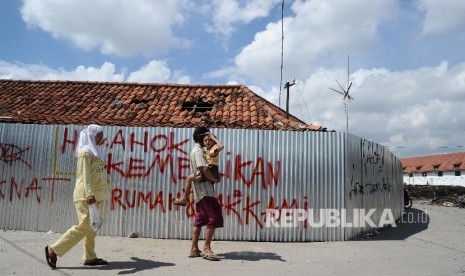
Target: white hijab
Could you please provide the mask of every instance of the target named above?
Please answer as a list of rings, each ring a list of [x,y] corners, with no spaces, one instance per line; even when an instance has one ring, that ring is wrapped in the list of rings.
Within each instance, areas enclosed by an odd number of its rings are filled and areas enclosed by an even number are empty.
[[[100,146],[96,145],[95,138],[95,137],[98,133],[103,131],[103,127],[95,124],[92,124],[80,132],[80,134],[78,144],[76,151],[76,153],[85,152],[89,153],[94,156],[100,158],[101,158],[101,151]]]

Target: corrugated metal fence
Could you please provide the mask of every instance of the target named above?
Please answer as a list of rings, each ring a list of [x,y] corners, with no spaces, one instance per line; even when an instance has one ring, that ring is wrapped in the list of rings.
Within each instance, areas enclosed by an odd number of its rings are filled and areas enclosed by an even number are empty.
[[[336,210],[337,214],[347,213],[346,221],[357,219],[359,210],[377,209],[371,218],[378,225],[379,220],[386,217],[380,213],[385,209],[390,209],[394,218],[399,220],[402,210],[402,168],[399,159],[382,146],[355,136],[332,132],[294,132],[250,130],[213,129],[212,131],[226,146],[220,157],[220,171],[225,175],[217,188],[218,198],[223,208],[225,227],[217,232],[214,239],[225,240],[279,241],[333,241],[346,240],[377,227],[367,225],[359,227],[346,227],[342,224],[332,227],[327,223],[320,226],[316,224],[330,218],[321,209]],[[191,138],[193,129],[116,127],[105,127],[106,142],[103,152],[111,187],[111,198],[104,208],[106,219],[104,227],[99,233],[105,235],[126,236],[135,231],[142,237],[190,239],[193,211],[192,204],[185,208],[172,205],[171,200],[180,195],[185,184],[185,178],[190,172],[189,153],[194,144]],[[81,126],[71,125],[46,125],[0,124],[0,228],[12,229],[63,232],[76,222],[72,193],[74,187],[76,162],[73,153]],[[267,209],[278,209],[307,210],[308,218],[288,227],[282,227],[286,214],[280,216],[278,223],[267,217]],[[291,222],[304,213],[289,213]]]

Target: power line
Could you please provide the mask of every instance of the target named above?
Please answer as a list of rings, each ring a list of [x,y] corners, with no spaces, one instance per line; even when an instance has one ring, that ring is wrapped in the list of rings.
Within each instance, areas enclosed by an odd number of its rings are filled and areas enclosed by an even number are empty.
[[[283,72],[283,50],[284,32],[283,22],[284,14],[284,0],[282,0],[281,15],[281,30],[282,34],[281,39],[281,58],[280,77],[280,83],[279,88],[280,86],[279,95],[278,106],[281,107],[281,98],[282,90]]]
[[[299,86],[297,82],[296,89],[297,93],[301,100],[299,103],[299,108],[300,106],[302,118],[304,118],[303,110],[301,104],[302,101],[304,103],[305,109],[306,110],[309,121],[310,121],[311,117],[309,111],[309,109],[304,97],[303,98],[303,93],[299,88]]]

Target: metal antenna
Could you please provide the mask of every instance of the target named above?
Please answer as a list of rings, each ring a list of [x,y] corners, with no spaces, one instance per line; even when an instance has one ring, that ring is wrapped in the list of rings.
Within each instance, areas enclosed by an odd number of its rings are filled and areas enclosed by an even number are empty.
[[[346,131],[348,134],[349,130],[349,110],[348,105],[350,101],[354,99],[349,93],[350,89],[352,85],[352,82],[349,82],[350,71],[349,64],[349,55],[348,53],[347,66],[347,85],[345,90],[340,83],[336,80],[337,83],[342,91],[340,91],[330,87],[328,88],[338,93],[343,95],[343,99],[346,117]]]
[[[283,46],[284,40],[284,22],[283,24],[284,18],[284,0],[282,0],[281,13],[281,58],[280,77],[280,89],[279,94],[278,105],[281,109],[281,96],[282,90],[283,72],[283,65],[284,61],[283,58],[284,44]]]

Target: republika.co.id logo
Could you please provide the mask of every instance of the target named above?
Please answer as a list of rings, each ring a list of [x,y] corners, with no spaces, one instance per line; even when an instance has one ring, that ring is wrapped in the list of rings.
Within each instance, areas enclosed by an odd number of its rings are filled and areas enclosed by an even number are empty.
[[[348,213],[346,209],[319,209],[317,213],[312,209],[266,209],[266,227],[299,227],[307,225],[314,228],[327,227],[381,227],[389,226],[397,227],[392,210],[390,209],[384,209],[381,214],[378,224],[373,221],[372,216],[376,213],[376,209],[369,209],[368,212],[364,209],[354,209],[349,213]],[[352,216],[346,216],[349,214]]]

